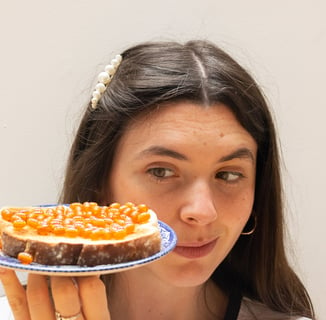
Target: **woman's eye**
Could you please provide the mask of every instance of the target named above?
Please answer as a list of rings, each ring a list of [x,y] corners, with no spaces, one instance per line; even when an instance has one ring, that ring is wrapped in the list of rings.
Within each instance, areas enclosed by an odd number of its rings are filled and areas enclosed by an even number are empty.
[[[160,179],[165,178],[166,178],[170,177],[174,175],[174,173],[171,169],[160,167],[156,167],[158,168],[152,168],[147,171],[150,174],[156,178]]]
[[[231,182],[236,182],[244,176],[240,173],[238,172],[222,171],[224,172],[219,172],[216,174],[216,178],[219,179],[220,179],[226,182],[233,183]]]

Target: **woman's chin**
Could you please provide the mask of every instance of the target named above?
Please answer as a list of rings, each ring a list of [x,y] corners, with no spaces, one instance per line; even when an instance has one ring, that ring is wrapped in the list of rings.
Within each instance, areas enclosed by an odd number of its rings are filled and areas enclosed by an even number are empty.
[[[165,272],[166,276],[166,280],[175,286],[180,287],[191,287],[200,285],[207,281],[216,268],[216,265],[209,266],[205,262],[197,260],[190,260],[177,266],[175,265],[169,269],[166,265]]]

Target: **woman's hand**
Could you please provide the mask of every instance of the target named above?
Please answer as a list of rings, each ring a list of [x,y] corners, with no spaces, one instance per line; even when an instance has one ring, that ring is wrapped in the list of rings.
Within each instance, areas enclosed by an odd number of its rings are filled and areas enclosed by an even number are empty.
[[[12,310],[15,320],[56,320],[55,312],[57,312],[64,318],[76,316],[75,320],[110,320],[105,287],[103,283],[98,277],[94,276],[73,278],[67,277],[50,277],[50,284],[47,277],[39,275],[29,274],[26,291],[19,281],[14,271],[4,269],[0,269],[0,278],[6,293],[7,298]]]

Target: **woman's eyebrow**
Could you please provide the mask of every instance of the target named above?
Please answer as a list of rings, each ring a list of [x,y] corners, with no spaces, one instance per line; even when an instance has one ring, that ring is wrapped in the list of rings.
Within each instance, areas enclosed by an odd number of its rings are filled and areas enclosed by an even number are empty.
[[[221,157],[218,162],[224,162],[232,160],[237,158],[242,159],[248,159],[252,161],[253,162],[255,162],[255,157],[253,153],[250,149],[246,148],[240,148],[236,150],[228,155]]]
[[[188,160],[188,158],[184,155],[180,153],[170,149],[160,146],[159,146],[153,145],[155,146],[151,146],[148,148],[143,150],[138,154],[137,158],[140,158],[144,156],[152,155],[165,156],[180,160]]]
[[[160,156],[165,156],[173,158],[179,160],[190,160],[183,154],[168,148],[156,145],[152,146],[150,146],[150,147],[141,151],[137,156],[137,158],[141,158],[145,156],[155,155]],[[246,148],[240,148],[225,156],[221,157],[218,161],[219,162],[224,162],[232,160],[237,158],[244,159],[248,159],[252,161],[253,162],[255,162],[255,157],[253,153],[250,149]]]

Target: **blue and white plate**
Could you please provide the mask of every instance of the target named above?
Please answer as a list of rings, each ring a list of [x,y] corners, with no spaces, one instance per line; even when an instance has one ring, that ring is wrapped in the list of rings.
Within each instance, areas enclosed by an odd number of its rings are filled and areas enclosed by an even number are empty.
[[[0,266],[3,267],[20,271],[25,271],[33,273],[48,275],[77,276],[88,275],[95,275],[113,273],[133,268],[139,267],[152,262],[161,258],[173,250],[176,245],[177,239],[175,232],[166,224],[160,221],[159,220],[159,225],[162,241],[161,249],[158,253],[143,259],[122,263],[115,264],[101,265],[90,267],[85,267],[73,265],[62,265],[60,266],[44,265],[33,263],[27,265],[23,264],[16,259],[5,255],[0,251]]]

